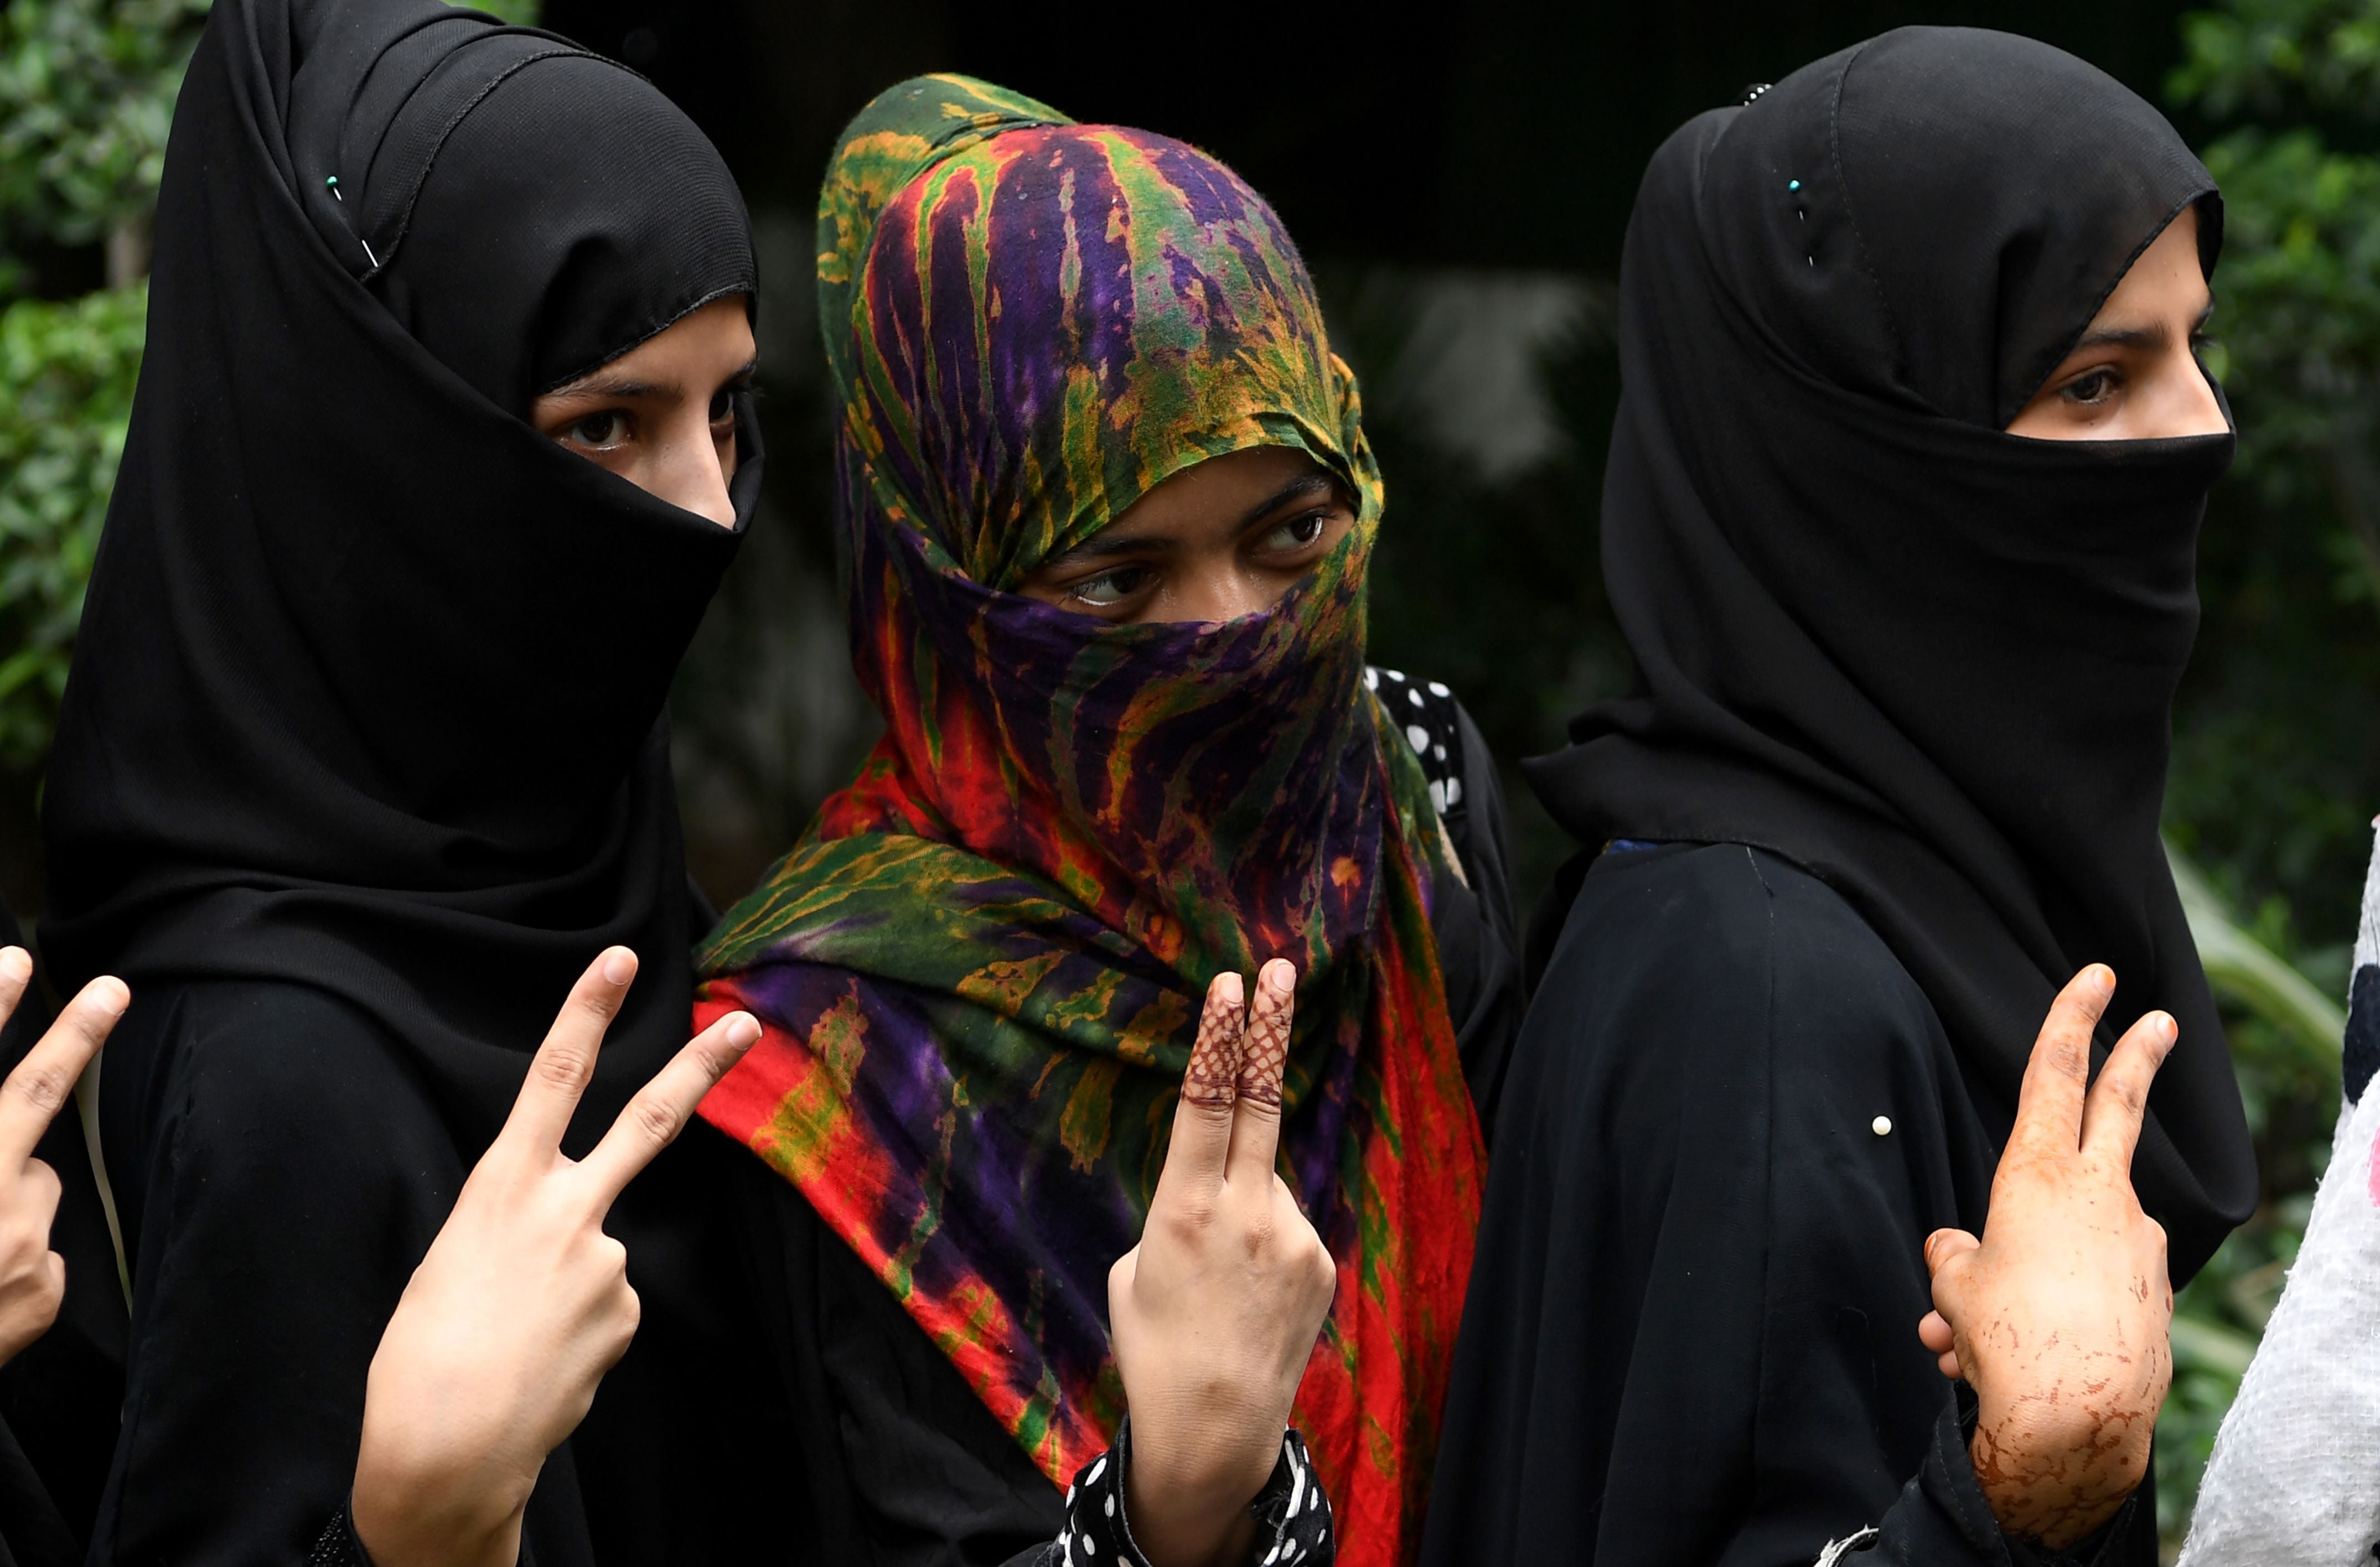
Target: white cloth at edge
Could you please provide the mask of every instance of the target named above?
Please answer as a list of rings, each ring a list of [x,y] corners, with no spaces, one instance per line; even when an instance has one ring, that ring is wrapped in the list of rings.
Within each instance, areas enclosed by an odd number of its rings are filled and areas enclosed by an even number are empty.
[[[2330,1165],[2321,1182],[2299,1257],[2213,1450],[2179,1567],[2370,1567],[2380,1534],[2380,1094],[2363,1084],[2360,1103],[2343,1100]],[[2380,963],[2380,844],[2376,847],[2364,894],[2353,972]],[[2348,1032],[2353,1039],[2380,1019],[2353,1016]],[[2367,1010],[2377,998],[2368,982],[2354,988]]]

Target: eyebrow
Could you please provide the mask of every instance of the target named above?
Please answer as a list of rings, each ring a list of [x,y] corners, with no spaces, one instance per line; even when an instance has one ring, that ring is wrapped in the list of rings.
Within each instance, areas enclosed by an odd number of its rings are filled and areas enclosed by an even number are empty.
[[[2169,347],[2172,340],[2168,326],[2163,320],[2145,325],[2131,327],[2119,326],[2089,331],[2077,340],[2070,353],[2112,346],[2144,352],[2162,352]],[[2211,297],[2193,323],[2192,331],[2202,331],[2214,315],[2215,304]]]
[[[589,399],[617,399],[629,400],[656,396],[680,395],[681,389],[676,383],[642,380],[621,377],[606,377],[599,371],[587,379],[567,384],[548,394],[570,400]],[[721,383],[722,387],[734,385],[749,378],[757,372],[758,359],[756,355]]]
[[[1117,537],[1101,534],[1045,562],[1045,568],[1062,568],[1132,553],[1167,554],[1177,548],[1175,539],[1140,536]],[[1295,477],[1269,497],[1247,510],[1232,531],[1243,534],[1276,512],[1307,496],[1336,491],[1338,482],[1328,471],[1318,468]]]

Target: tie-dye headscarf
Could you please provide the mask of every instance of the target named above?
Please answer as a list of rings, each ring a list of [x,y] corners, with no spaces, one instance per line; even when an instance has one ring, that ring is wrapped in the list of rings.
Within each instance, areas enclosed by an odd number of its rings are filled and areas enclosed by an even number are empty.
[[[1282,1144],[1285,1172],[1339,1263],[1339,1295],[1296,1404],[1354,1564],[1400,1562],[1413,1550],[1472,1247],[1483,1157],[1449,1019],[1427,905],[1450,858],[1418,763],[1364,681],[1364,583],[1382,500],[1350,371],[1331,355],[1305,270],[1270,208],[1225,167],[1186,145],[1138,130],[1077,126],[1033,101],[958,77],[907,81],[877,99],[848,129],[820,199],[820,302],[841,411],[838,517],[848,547],[854,661],[888,729],[861,771],[701,953],[704,1019],[738,1006],[764,1019],[767,1034],[704,1104],[703,1115],[784,1175],[880,1277],[1055,1483],[1106,1447],[1124,1410],[1105,1323],[1107,1272],[1143,1228],[1208,981],[1282,955],[1301,970]],[[1218,624],[1111,625],[1013,592],[1038,563],[1089,538],[1165,478],[1219,453],[1279,445],[1308,452],[1341,480],[1359,510],[1352,534],[1271,611]]]

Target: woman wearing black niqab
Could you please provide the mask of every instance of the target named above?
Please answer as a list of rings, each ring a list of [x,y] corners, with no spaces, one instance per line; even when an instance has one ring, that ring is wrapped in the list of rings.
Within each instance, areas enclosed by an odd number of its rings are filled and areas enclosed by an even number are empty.
[[[63,981],[117,972],[136,995],[103,1067],[103,1141],[135,1285],[125,1418],[91,1561],[297,1561],[346,1501],[372,1348],[409,1274],[510,1105],[555,1006],[595,952],[621,943],[644,958],[565,1146],[577,1153],[686,1038],[695,924],[681,853],[662,705],[671,676],[751,512],[759,476],[748,400],[728,386],[738,449],[729,527],[649,494],[530,428],[532,400],[755,283],[746,213],[717,151],[641,78],[553,38],[424,0],[220,0],[182,90],[161,195],[146,359],[47,786],[52,902],[43,945]],[[612,1211],[644,1310],[635,1344],[535,1489],[524,1561],[729,1561],[767,1495],[766,1401],[710,1374],[750,1324],[734,1320],[733,1251],[704,1222],[705,1155],[743,1158],[717,1139],[691,1139],[657,1163]]]
[[[2094,1056],[2152,1007],[2179,1021],[2131,1173],[2184,1283],[2253,1204],[2255,1175],[2222,1033],[2157,838],[2171,700],[2197,624],[2192,560],[2206,492],[2231,455],[2228,433],[2152,440],[2034,440],[2006,433],[2152,241],[2194,209],[2204,269],[2219,245],[2220,197],[2170,126],[2119,83],[2046,45],[1987,31],[1910,28],[1837,54],[1671,137],[1646,173],[1621,277],[1623,383],[1601,515],[1606,581],[1642,672],[1637,693],[1591,709],[1530,777],[1554,815],[1599,851],[1565,877],[1541,984],[1510,1067],[1424,1560],[1805,1563],[1847,1537],[1888,1561],[2031,1561],[1998,1531],[1969,1465],[1960,1407],[1914,1332],[1930,1301],[1922,1242],[1937,1226],[1979,1230],[2027,1057],[2053,994],[2085,962],[2107,962],[2119,981]],[[2155,1511],[2143,1485],[2079,1559],[2153,1561]]]

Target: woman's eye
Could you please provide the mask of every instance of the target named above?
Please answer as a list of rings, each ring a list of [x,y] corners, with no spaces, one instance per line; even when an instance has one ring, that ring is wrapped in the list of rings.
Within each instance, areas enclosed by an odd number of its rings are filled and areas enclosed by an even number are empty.
[[[1267,550],[1287,553],[1308,548],[1322,536],[1327,525],[1325,513],[1315,512],[1284,523],[1265,536],[1261,547]]]
[[[2062,391],[2062,394],[2068,401],[2087,405],[2095,405],[2110,400],[2120,387],[2120,379],[2113,369],[2104,368],[2093,370],[2069,383]]]
[[[624,415],[616,411],[608,411],[587,416],[574,422],[566,432],[570,439],[582,444],[594,447],[606,447],[617,444],[625,439],[626,420]]]
[[[710,421],[715,426],[732,420],[734,411],[733,392],[723,388],[713,399],[709,411]]]
[[[1122,604],[1135,595],[1147,585],[1148,568],[1126,565],[1081,581],[1068,588],[1068,597],[1093,608],[1107,608]]]

